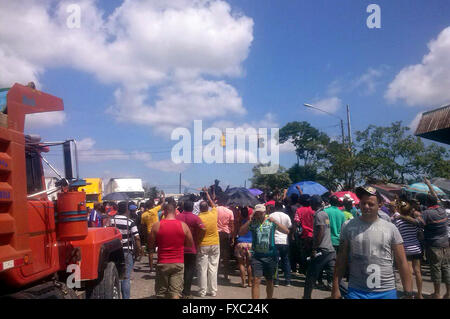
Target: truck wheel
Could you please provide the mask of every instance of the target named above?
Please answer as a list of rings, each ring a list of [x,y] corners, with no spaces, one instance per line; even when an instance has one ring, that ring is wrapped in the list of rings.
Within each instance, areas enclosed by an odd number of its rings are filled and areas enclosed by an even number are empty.
[[[120,299],[120,284],[118,272],[114,262],[109,262],[106,267],[104,271],[103,276],[96,282],[94,286],[87,290],[87,299]]]

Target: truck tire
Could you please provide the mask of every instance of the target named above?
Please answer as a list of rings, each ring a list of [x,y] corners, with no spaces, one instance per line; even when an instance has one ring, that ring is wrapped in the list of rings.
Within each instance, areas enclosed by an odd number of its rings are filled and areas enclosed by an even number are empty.
[[[88,299],[120,299],[120,282],[118,272],[114,262],[109,262],[105,268],[103,275],[96,281],[94,285],[89,288],[86,295]]]

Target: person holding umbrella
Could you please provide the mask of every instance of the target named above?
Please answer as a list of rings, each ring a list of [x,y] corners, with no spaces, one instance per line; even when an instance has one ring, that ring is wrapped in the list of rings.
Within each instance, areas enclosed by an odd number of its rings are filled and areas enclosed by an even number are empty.
[[[257,204],[254,209],[254,212],[246,223],[242,225],[239,231],[239,236],[245,236],[249,230],[252,232],[251,265],[253,277],[252,292],[252,299],[259,299],[260,291],[260,285],[261,277],[264,276],[266,280],[266,288],[267,298],[270,299],[273,297],[274,282],[273,281],[277,266],[277,252],[275,244],[275,229],[285,234],[289,234],[289,229],[279,223],[272,217],[266,216],[266,206],[263,204]]]

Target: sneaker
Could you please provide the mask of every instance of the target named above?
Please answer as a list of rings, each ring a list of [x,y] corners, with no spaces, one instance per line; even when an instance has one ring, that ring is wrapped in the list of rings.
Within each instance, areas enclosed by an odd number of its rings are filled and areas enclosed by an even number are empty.
[[[216,297],[217,296],[216,292],[212,292],[207,294],[212,297]]]
[[[290,281],[287,281],[285,284],[286,287],[290,287],[291,285]]]
[[[279,287],[279,283],[278,282],[274,282],[274,287]]]

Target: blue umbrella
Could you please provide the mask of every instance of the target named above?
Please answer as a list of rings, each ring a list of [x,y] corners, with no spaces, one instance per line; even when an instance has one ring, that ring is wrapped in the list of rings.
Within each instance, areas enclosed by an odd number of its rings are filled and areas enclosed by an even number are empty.
[[[296,187],[297,185],[300,186],[301,190],[302,190],[303,194],[314,195],[322,195],[329,191],[323,186],[320,184],[316,182],[310,181],[303,181],[292,185],[288,188],[287,196],[289,197],[291,194],[295,193],[299,195],[300,195]]]
[[[256,189],[248,189],[251,194],[255,196],[258,196],[262,194],[263,192],[261,190],[254,188]]]
[[[424,183],[414,183],[405,188],[404,189],[409,192],[422,193],[427,194],[429,193],[429,189],[427,185]],[[443,196],[446,194],[440,188],[434,185],[431,185],[438,196],[439,195]]]

